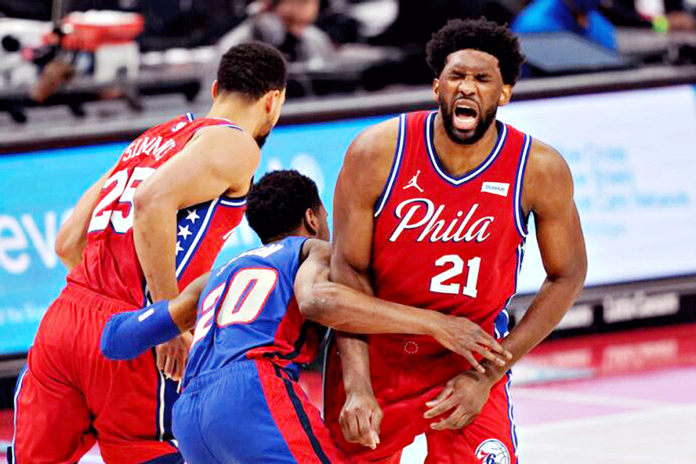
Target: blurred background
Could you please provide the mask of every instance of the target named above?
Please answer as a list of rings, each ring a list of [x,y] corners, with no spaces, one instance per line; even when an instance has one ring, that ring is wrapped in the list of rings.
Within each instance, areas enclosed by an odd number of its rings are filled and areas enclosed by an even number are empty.
[[[12,439],[13,388],[42,315],[63,287],[66,272],[53,251],[56,232],[83,191],[110,167],[129,141],[151,126],[188,111],[203,117],[211,101],[209,89],[220,57],[230,46],[253,38],[278,46],[290,63],[289,99],[280,122],[264,147],[261,171],[292,167],[314,178],[331,213],[333,189],[346,147],[363,128],[402,112],[435,108],[424,53],[425,43],[448,19],[485,16],[518,32],[527,61],[510,105],[500,109],[498,118],[556,147],[570,164],[588,249],[589,271],[585,290],[552,336],[515,367],[512,394],[523,463],[647,463],[696,464],[696,253],[696,0],[258,0],[0,0],[0,459]],[[545,276],[532,233],[512,310],[518,321]],[[230,237],[217,262],[259,243],[245,222]],[[320,379],[316,365],[309,367],[303,381],[313,400],[321,403]],[[426,444],[420,438],[405,452],[403,463],[422,463]],[[101,462],[96,449],[81,462]]]

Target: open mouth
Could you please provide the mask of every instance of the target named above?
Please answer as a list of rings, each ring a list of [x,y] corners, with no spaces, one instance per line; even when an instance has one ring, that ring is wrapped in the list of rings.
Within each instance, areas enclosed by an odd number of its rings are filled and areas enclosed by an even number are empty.
[[[453,123],[455,128],[465,131],[473,129],[477,125],[478,111],[474,104],[470,102],[458,102],[455,106],[454,110]]]

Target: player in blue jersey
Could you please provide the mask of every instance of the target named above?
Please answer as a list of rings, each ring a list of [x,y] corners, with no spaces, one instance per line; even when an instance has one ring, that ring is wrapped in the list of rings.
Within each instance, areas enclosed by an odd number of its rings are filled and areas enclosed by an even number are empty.
[[[502,365],[507,354],[494,339],[469,320],[379,300],[328,280],[330,251],[327,216],[313,181],[295,171],[275,171],[264,176],[252,189],[247,198],[247,217],[250,225],[260,237],[265,246],[240,254],[223,266],[196,280],[174,300],[159,302],[137,311],[115,315],[106,325],[102,338],[102,352],[112,359],[128,359],[195,326],[195,333],[180,398],[174,406],[173,429],[182,454],[188,463],[347,463],[321,419],[319,411],[310,403],[298,383],[298,364],[311,362],[317,355],[324,326],[348,332],[369,333],[401,333],[429,335],[448,348],[475,362],[473,352]],[[369,421],[354,427],[369,427]]]

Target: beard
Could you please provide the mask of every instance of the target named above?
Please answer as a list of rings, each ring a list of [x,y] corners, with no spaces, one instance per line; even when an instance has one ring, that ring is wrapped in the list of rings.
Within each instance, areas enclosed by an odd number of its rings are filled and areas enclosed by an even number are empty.
[[[452,141],[461,145],[472,145],[480,140],[496,118],[497,112],[497,106],[493,107],[486,112],[482,114],[479,124],[474,128],[473,132],[469,133],[464,132],[454,127],[453,120],[454,113],[447,104],[442,95],[439,96],[439,105],[444,127],[446,132]]]

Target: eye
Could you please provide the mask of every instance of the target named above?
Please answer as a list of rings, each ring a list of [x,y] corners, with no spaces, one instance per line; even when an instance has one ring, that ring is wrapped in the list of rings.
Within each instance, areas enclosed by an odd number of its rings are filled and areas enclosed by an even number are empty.
[[[481,81],[482,82],[487,82],[491,80],[489,75],[485,74],[477,74],[476,76],[477,80]]]

